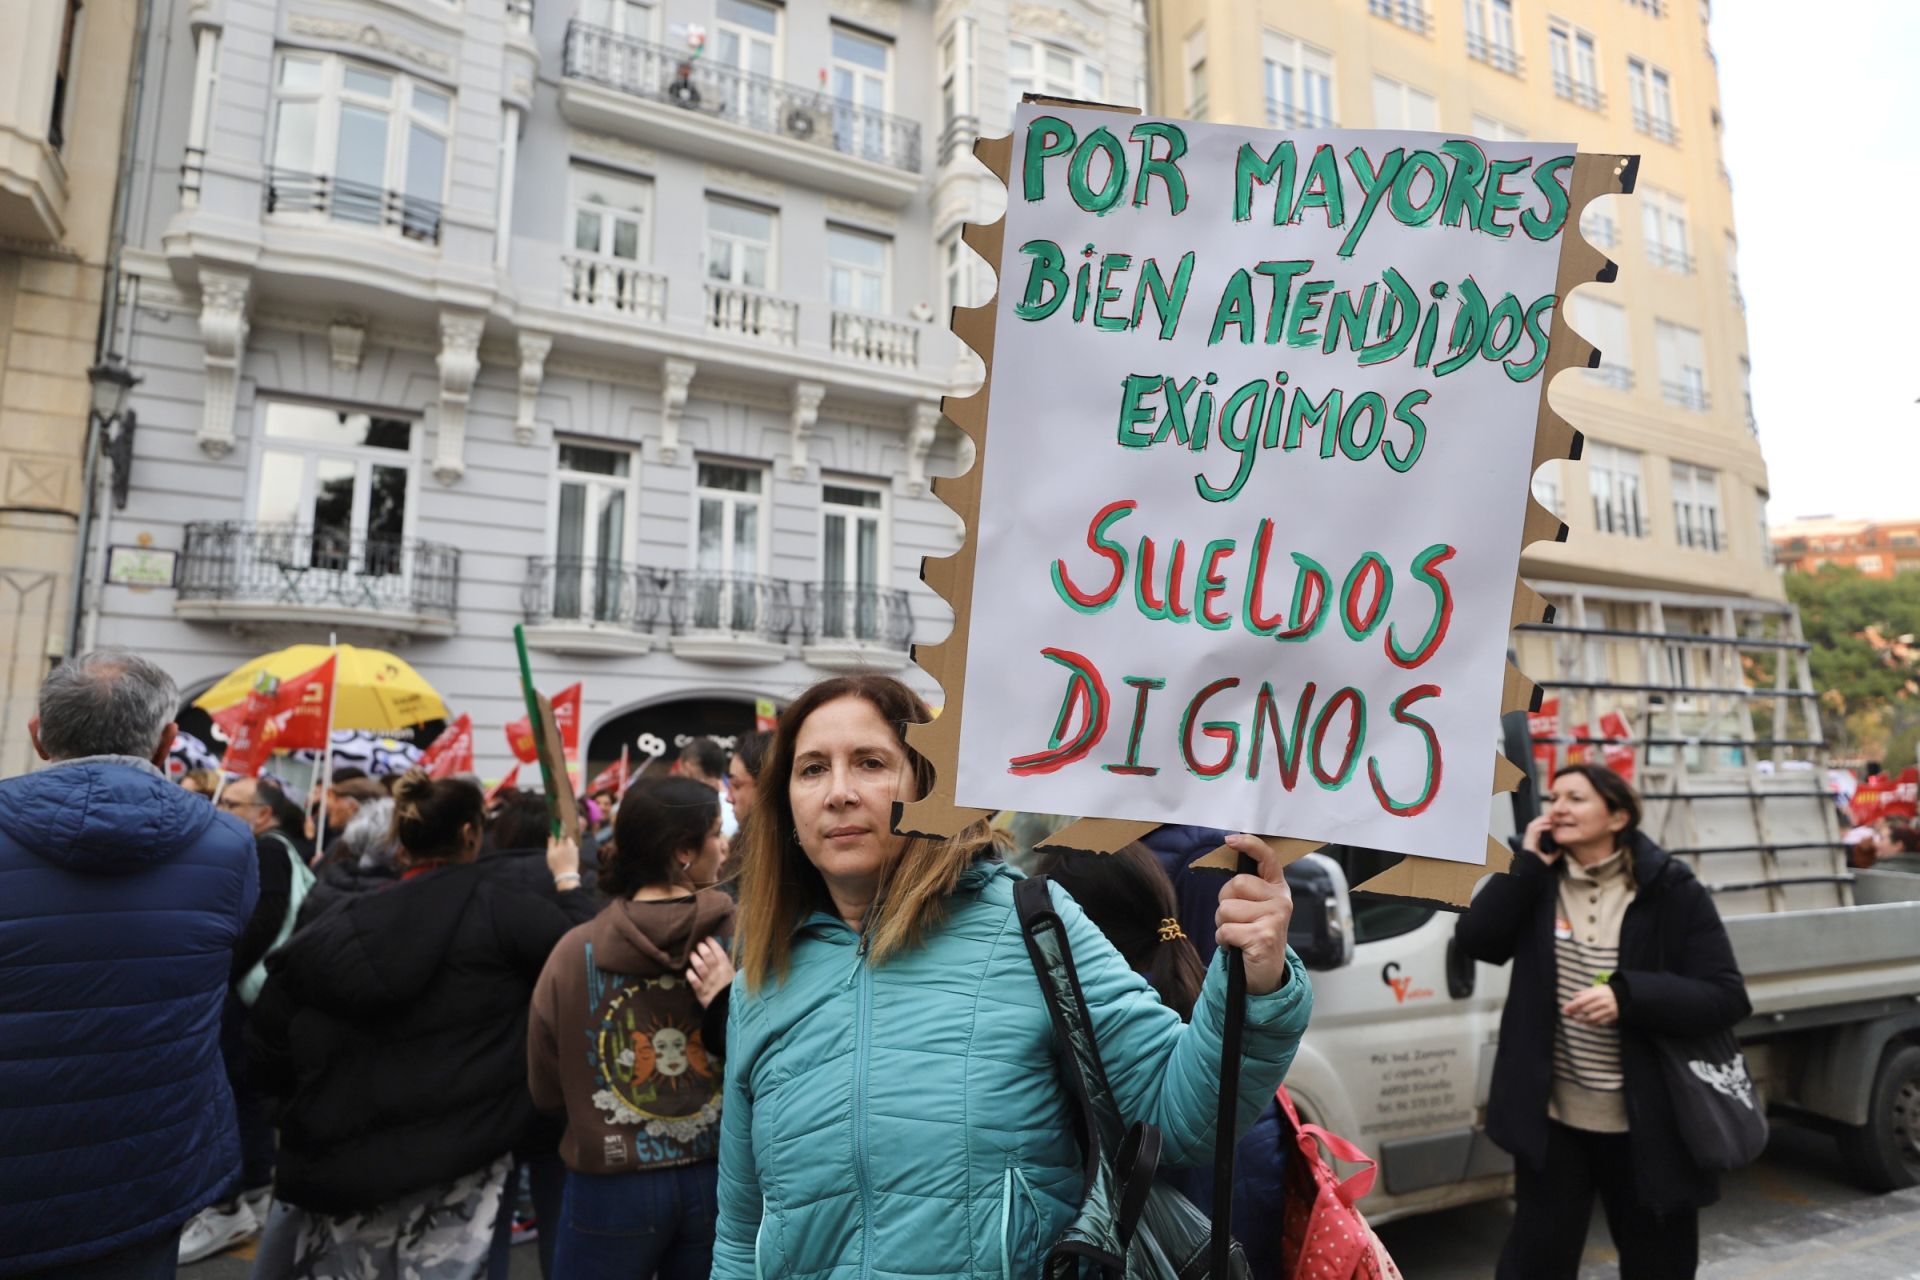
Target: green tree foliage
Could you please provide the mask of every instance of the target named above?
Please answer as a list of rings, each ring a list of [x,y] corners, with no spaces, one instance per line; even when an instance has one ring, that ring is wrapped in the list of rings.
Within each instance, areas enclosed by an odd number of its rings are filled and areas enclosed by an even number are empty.
[[[1791,573],[1784,579],[1789,597],[1799,609],[1809,645],[1813,683],[1821,695],[1822,725],[1830,742],[1840,753],[1882,758],[1890,770],[1912,763],[1920,731],[1920,575],[1902,575],[1889,579],[1868,578],[1853,570],[1829,566],[1814,573]]]

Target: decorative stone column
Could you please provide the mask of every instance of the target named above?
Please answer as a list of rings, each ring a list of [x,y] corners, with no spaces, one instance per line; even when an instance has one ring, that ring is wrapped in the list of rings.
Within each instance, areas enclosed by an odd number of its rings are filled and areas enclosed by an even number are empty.
[[[442,346],[437,360],[440,378],[439,420],[433,468],[436,478],[443,484],[451,485],[463,477],[466,421],[471,392],[480,367],[478,349],[486,318],[480,313],[442,312],[440,324]]]
[[[249,329],[247,309],[251,277],[241,273],[203,268],[200,272],[201,309],[199,326],[204,348],[205,375],[203,395],[203,420],[197,438],[201,448],[211,457],[221,458],[231,451],[235,440],[234,423],[237,386]]]

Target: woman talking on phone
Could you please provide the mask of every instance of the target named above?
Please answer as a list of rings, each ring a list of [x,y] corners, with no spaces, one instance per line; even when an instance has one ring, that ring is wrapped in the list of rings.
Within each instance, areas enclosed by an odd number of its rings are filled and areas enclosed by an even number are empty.
[[[1572,1280],[1578,1269],[1597,1192],[1619,1253],[1622,1280],[1685,1280],[1696,1275],[1699,1208],[1718,1199],[1718,1175],[1698,1167],[1683,1142],[1652,1037],[1730,1028],[1750,1012],[1742,978],[1709,893],[1688,867],[1639,832],[1640,802],[1630,785],[1606,767],[1576,763],[1558,771],[1544,812],[1520,835],[1510,872],[1492,877],[1458,923],[1457,941],[1476,960],[1515,965],[1500,1032],[1487,1124],[1489,1135],[1516,1158],[1516,1214],[1497,1269],[1498,1280]]]

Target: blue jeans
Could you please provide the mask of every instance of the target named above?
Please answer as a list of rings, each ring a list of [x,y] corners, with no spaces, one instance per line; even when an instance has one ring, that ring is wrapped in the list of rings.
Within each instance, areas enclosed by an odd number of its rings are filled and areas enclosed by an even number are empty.
[[[633,1280],[651,1276],[661,1280],[705,1280],[711,1273],[716,1212],[717,1162],[706,1161],[688,1166],[606,1175],[567,1173],[555,1259],[555,1274],[568,1280]]]

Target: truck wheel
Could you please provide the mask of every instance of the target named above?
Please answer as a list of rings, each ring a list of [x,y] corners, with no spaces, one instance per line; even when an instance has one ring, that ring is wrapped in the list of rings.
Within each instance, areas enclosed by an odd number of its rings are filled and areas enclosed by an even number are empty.
[[[1883,1192],[1920,1185],[1920,1046],[1907,1045],[1890,1048],[1883,1058],[1869,1097],[1869,1117],[1866,1125],[1844,1128],[1839,1135],[1840,1151],[1850,1170],[1868,1191]]]

